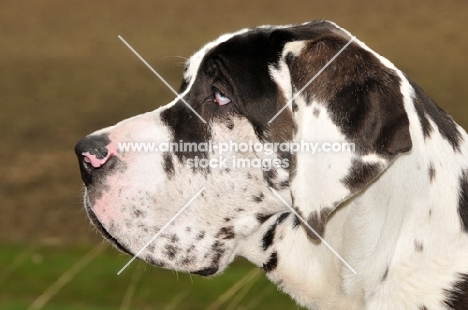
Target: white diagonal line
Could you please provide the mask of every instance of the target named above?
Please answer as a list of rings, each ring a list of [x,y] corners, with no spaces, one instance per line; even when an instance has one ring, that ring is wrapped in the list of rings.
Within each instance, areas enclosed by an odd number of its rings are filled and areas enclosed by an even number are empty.
[[[357,273],[333,248],[306,222],[287,202],[280,196],[278,192],[271,187],[269,187],[272,192],[282,201],[284,205],[288,207],[291,211],[293,213],[298,217],[305,226],[309,229],[320,239],[322,243],[326,245],[334,255],[340,259],[356,276]]]
[[[185,100],[185,99],[180,96],[177,91],[175,91],[163,77],[146,62],[142,56],[140,56],[138,52],[134,49],[119,35],[118,37],[135,55],[153,72],[170,90],[176,95],[178,99],[185,103],[186,106],[196,115],[204,122],[202,123],[206,123],[202,116],[197,113]]]
[[[207,188],[203,187],[200,191],[181,208],[164,226],[146,243],[133,257],[117,274],[118,275],[124,271],[144,250],[165,230],[187,207]]]
[[[341,48],[321,69],[313,76],[311,80],[309,80],[307,84],[302,87],[292,98],[292,99],[288,101],[288,103],[284,105],[268,123],[270,123],[288,106],[313,82],[337,57],[353,42],[356,37],[354,36],[353,36],[346,45]]]

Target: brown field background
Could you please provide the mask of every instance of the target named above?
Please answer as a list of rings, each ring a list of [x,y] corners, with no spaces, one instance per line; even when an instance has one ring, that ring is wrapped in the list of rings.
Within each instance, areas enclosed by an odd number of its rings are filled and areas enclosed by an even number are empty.
[[[468,2],[464,0],[428,1],[209,1],[89,1],[10,1],[0,0],[0,243],[38,243],[53,244],[76,243],[96,243],[99,238],[89,224],[82,206],[82,186],[73,147],[79,139],[95,130],[111,125],[122,119],[151,110],[172,100],[174,96],[116,36],[121,35],[175,88],[180,85],[183,57],[188,57],[202,45],[223,33],[257,25],[299,23],[314,19],[329,19],[346,28],[376,51],[389,59],[419,84],[463,127],[468,128]]]

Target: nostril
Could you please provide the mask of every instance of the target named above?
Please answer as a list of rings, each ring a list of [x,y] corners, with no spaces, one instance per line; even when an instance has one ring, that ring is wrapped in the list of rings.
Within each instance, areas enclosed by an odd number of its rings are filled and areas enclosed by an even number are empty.
[[[82,153],[83,159],[84,162],[91,165],[94,168],[99,168],[105,164],[109,159],[112,155],[111,153],[106,150],[106,154],[105,157],[101,158],[98,156],[89,152],[84,152]],[[101,154],[103,153],[102,151]]]

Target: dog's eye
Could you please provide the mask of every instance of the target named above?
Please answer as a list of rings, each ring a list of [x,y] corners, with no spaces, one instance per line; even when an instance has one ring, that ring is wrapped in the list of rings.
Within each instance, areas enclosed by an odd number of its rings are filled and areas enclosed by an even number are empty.
[[[218,90],[215,93],[214,101],[220,106],[222,106],[230,103],[231,101],[231,99],[225,95],[225,94]]]

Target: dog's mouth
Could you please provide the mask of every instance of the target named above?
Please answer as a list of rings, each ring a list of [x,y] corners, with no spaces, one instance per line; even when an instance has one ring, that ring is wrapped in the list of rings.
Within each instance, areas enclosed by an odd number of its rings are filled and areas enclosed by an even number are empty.
[[[113,236],[107,231],[91,208],[89,203],[85,201],[85,208],[89,218],[91,222],[107,241],[108,241],[120,251],[129,255],[132,256],[135,255],[132,253],[124,246]],[[192,271],[185,269],[185,272],[205,277],[214,276],[219,270],[219,266],[212,266],[204,268],[194,271]],[[157,267],[164,268],[171,268],[161,261],[144,259],[146,262]]]

